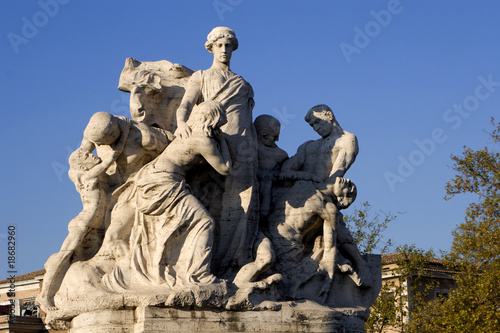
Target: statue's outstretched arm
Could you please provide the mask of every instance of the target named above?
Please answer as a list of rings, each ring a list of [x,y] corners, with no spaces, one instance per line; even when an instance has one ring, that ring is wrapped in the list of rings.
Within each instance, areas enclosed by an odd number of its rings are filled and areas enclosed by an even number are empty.
[[[177,110],[176,116],[177,118],[177,129],[174,135],[179,137],[184,138],[190,135],[191,131],[189,127],[186,123],[192,110],[194,106],[198,101],[201,94],[201,75],[199,72],[195,72],[191,77],[187,85],[185,93]]]

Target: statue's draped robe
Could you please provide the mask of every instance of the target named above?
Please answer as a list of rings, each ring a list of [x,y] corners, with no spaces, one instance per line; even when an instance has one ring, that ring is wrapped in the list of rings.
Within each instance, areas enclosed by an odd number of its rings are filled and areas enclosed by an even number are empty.
[[[186,88],[186,95],[198,90],[198,99],[194,104],[199,104],[204,101],[211,100],[219,101],[225,107],[228,122],[222,128],[235,152],[235,158],[232,175],[226,178],[220,206],[220,213],[211,214],[217,217],[216,243],[214,249],[213,267],[221,277],[229,277],[237,271],[239,267],[253,260],[253,246],[258,233],[258,189],[256,173],[258,164],[257,141],[252,116],[252,111],[254,104],[252,87],[240,76],[230,71],[224,71],[212,68],[204,71],[198,71],[193,74]]]
[[[151,283],[160,285],[165,284],[171,287],[186,286],[197,283],[209,284],[215,281],[215,276],[210,273],[211,250],[213,243],[213,237],[214,223],[203,205],[194,197],[182,176],[177,174],[155,169],[155,160],[144,167],[137,176],[136,183],[136,201],[137,209],[135,222],[131,237],[131,283],[147,284]]]
[[[256,174],[258,163],[256,135],[252,120],[253,98],[253,88],[240,76],[228,71],[218,71],[210,69],[206,71],[198,71],[193,74],[186,88],[186,94],[195,94],[199,96],[195,104],[210,100],[217,100],[225,107],[228,122],[221,128],[235,152],[232,175],[227,177],[218,185],[222,187],[222,193],[218,198],[218,203],[207,209],[193,194],[184,177],[154,169],[154,161],[144,166],[135,178],[134,191],[136,210],[135,219],[130,238],[130,267],[119,265],[103,279],[103,284],[109,289],[115,290],[126,289],[133,285],[163,285],[171,288],[198,283],[204,284],[214,282],[215,278],[214,274],[222,278],[231,278],[245,264],[253,260],[253,246],[258,234],[258,187]],[[123,272],[130,269],[130,274]]]

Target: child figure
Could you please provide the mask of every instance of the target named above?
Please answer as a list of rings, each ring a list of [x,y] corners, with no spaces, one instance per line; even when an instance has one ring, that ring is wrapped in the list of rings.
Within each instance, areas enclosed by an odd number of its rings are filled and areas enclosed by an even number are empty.
[[[269,213],[271,204],[271,193],[273,181],[277,179],[279,175],[281,167],[284,161],[288,159],[288,154],[283,150],[277,146],[275,142],[279,141],[280,127],[280,122],[275,118],[269,115],[260,115],[255,119],[254,124],[257,133],[258,143],[258,157],[259,161],[257,175],[259,180],[260,210],[261,219],[266,217]]]
[[[44,279],[43,289],[37,300],[46,310],[56,310],[53,298],[56,292],[57,282],[70,266],[70,262],[73,255],[78,249],[87,234],[93,229],[102,228],[106,203],[106,193],[102,186],[103,179],[106,169],[110,166],[113,161],[112,157],[103,161],[99,158],[84,148],[79,148],[70,155],[69,161],[70,169],[68,173],[69,177],[75,184],[77,191],[80,193],[83,205],[83,210],[69,223],[68,227],[69,233],[62,245],[61,250],[51,256],[45,264],[46,272]]]
[[[282,164],[288,157],[287,153],[274,143],[279,140],[280,126],[279,120],[269,115],[260,115],[255,119],[254,124],[257,133],[258,143],[258,155],[259,163],[257,173],[259,184],[260,208],[260,220],[261,224],[265,223],[271,207],[272,183],[278,178]],[[255,250],[255,260],[243,266],[239,271],[232,282],[240,289],[229,303],[229,308],[237,308],[241,304],[248,301],[249,295],[260,290],[266,290],[272,285],[278,283],[281,279],[281,274],[274,274],[260,281],[256,281],[259,276],[269,270],[275,261],[275,256],[270,239],[265,236],[260,230],[254,246]]]

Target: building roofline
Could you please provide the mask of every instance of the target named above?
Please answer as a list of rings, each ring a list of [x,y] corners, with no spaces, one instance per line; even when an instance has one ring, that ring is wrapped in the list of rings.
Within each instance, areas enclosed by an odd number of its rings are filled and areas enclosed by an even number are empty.
[[[401,260],[405,259],[403,253],[401,252],[397,252],[393,253],[382,255],[382,264],[389,264],[396,263]],[[444,265],[444,260],[436,258],[429,258],[427,263],[432,263]]]
[[[21,281],[26,281],[31,279],[35,279],[38,276],[42,276],[44,275],[46,271],[45,269],[40,269],[42,270],[39,270],[16,276],[15,275],[15,280],[16,282]],[[10,283],[12,281],[9,279],[3,279],[5,280],[0,280],[0,284]]]

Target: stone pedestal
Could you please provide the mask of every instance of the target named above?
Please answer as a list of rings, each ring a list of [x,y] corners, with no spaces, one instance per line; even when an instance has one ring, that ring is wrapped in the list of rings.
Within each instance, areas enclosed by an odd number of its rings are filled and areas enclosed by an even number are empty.
[[[229,311],[207,310],[185,310],[151,306],[132,309],[95,311],[81,314],[72,320],[70,333],[114,333],[118,332],[129,333],[140,333],[175,332],[181,333],[202,332],[317,332],[341,332],[360,333],[364,332],[364,319],[367,315],[366,310],[358,308],[332,309],[313,303],[304,301],[283,303],[280,311]]]

